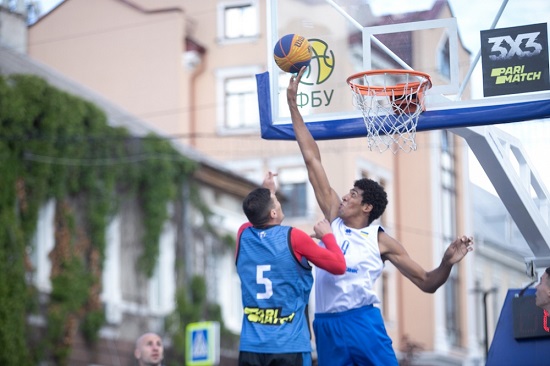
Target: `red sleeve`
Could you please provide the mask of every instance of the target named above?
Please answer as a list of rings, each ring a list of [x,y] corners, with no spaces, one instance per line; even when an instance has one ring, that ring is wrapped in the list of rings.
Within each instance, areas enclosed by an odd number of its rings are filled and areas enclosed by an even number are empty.
[[[241,235],[244,230],[253,225],[249,222],[242,224],[238,231],[236,239],[235,260],[236,259],[238,254],[239,248],[239,244]]]
[[[326,234],[322,239],[326,249],[316,243],[308,234],[299,229],[293,228],[291,232],[291,244],[294,250],[296,256],[300,261],[304,257],[309,261],[318,267],[323,269],[333,274],[344,274],[346,270],[346,265],[344,256],[341,250],[338,246],[335,238],[333,234]]]

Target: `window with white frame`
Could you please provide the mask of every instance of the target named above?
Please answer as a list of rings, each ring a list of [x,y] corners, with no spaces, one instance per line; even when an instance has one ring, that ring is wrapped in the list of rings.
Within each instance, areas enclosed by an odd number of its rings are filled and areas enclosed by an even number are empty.
[[[442,44],[439,49],[438,56],[438,70],[441,75],[449,79],[451,78],[450,53],[450,47],[449,38],[445,36],[445,40]]]
[[[460,320],[460,312],[458,308],[460,303],[459,288],[459,280],[457,268],[458,267],[454,266],[444,287],[445,291],[445,323],[447,330],[447,335],[449,343],[453,346],[458,347],[460,346],[461,335]]]
[[[302,167],[298,168],[284,168],[278,170],[279,191],[284,195],[284,201],[282,201],[282,205],[285,216],[290,218],[303,217],[307,216],[308,206],[308,197],[307,186],[308,186],[307,173]]]
[[[220,70],[217,72],[218,94],[218,105],[223,107],[218,109],[218,124],[219,132],[231,133],[236,132],[254,131],[259,129],[259,111],[255,75],[259,69],[255,67],[246,67],[242,68],[235,68]]]
[[[267,166],[270,171],[277,173],[276,183],[278,192],[283,196],[281,202],[282,207],[285,217],[301,219],[306,218],[311,218],[318,208],[313,191],[308,179],[307,169],[303,164],[303,159],[300,154],[293,156],[288,156],[274,157],[267,162]],[[260,159],[252,159],[240,161],[228,162],[228,168],[238,171],[242,176],[253,181],[262,182],[266,173],[266,163]]]
[[[49,258],[49,254],[55,245],[55,213],[56,201],[52,199],[41,207],[38,213],[38,218],[32,247],[30,254],[31,263],[34,269],[34,274],[33,283],[39,291],[48,292],[52,290],[50,277],[51,273],[51,261]]]
[[[102,276],[102,288],[101,299],[105,305],[105,317],[107,322],[111,324],[119,324],[123,318],[122,304],[121,277],[123,271],[120,264],[121,257],[121,219],[120,215],[116,215],[111,221],[107,227],[106,238],[105,257]]]
[[[257,116],[257,100],[255,84],[255,80],[249,76],[242,77],[237,77],[226,79],[225,84],[225,97],[226,105],[225,127],[231,129],[247,127],[250,127],[258,123]]]
[[[280,190],[283,194],[285,198],[284,202],[284,210],[285,216],[290,217],[302,217],[306,216],[307,207],[306,182],[297,182],[295,183],[290,183],[281,185]]]
[[[149,280],[149,297],[148,301],[150,310],[156,314],[165,315],[171,312],[175,308],[176,282],[175,273],[176,231],[175,225],[169,222],[164,225],[163,230],[159,239],[159,250],[157,262],[153,275]]]
[[[441,160],[441,193],[442,241],[447,244],[453,241],[456,236],[456,183],[455,160],[453,137],[451,132],[443,130],[440,132]],[[460,346],[461,333],[460,320],[460,312],[458,307],[460,303],[460,295],[459,290],[460,286],[458,272],[455,265],[452,270],[444,288],[445,294],[445,322],[447,330],[448,339],[451,345],[456,346]]]
[[[387,272],[383,272],[380,277],[381,289],[380,291],[381,309],[384,319],[388,319],[390,318],[389,311],[389,298],[388,283],[389,281]]]
[[[233,40],[246,39],[258,36],[259,32],[259,12],[258,5],[256,0],[249,0],[247,1],[231,1],[223,2],[218,5],[218,35],[220,40]]]

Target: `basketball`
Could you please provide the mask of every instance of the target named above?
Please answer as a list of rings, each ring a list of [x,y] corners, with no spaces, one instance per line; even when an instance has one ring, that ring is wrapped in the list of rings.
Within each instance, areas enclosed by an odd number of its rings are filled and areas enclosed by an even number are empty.
[[[284,71],[291,73],[298,73],[303,66],[309,66],[312,56],[311,48],[308,41],[305,37],[295,34],[288,34],[278,40],[274,48],[274,59],[279,68]]]

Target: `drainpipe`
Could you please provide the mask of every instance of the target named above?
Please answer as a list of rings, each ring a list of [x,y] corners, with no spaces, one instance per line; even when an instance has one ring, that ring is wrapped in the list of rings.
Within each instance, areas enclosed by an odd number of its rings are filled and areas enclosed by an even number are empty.
[[[191,73],[189,91],[189,143],[192,147],[196,147],[196,130],[197,122],[196,113],[197,107],[196,103],[197,99],[197,78],[205,71],[206,67],[204,60],[204,56],[206,52],[206,49],[188,38],[186,38],[185,43],[186,50],[184,56],[184,62],[185,66]]]

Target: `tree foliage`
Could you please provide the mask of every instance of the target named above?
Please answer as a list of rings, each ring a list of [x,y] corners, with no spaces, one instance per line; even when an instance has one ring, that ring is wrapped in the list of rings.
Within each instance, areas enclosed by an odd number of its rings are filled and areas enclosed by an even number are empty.
[[[177,153],[167,141],[152,135],[139,138],[132,136],[124,129],[109,126],[106,115],[94,104],[54,88],[41,78],[28,75],[0,76],[0,325],[0,365],[36,365],[44,352],[54,358],[57,364],[65,365],[70,354],[72,334],[80,330],[90,343],[97,339],[97,334],[105,319],[99,297],[101,290],[101,273],[105,256],[105,235],[107,226],[123,195],[132,195],[139,200],[144,219],[143,253],[139,266],[148,277],[152,275],[159,251],[158,244],[163,225],[168,217],[167,204],[175,199],[179,187],[191,175],[197,164]],[[31,280],[33,267],[28,254],[32,253],[39,209],[52,198],[56,203],[56,217],[55,246],[50,255],[52,263],[51,281],[52,289],[46,311],[47,331],[45,342],[30,353],[27,344],[30,334],[26,320],[30,312],[35,311],[37,302]]]

